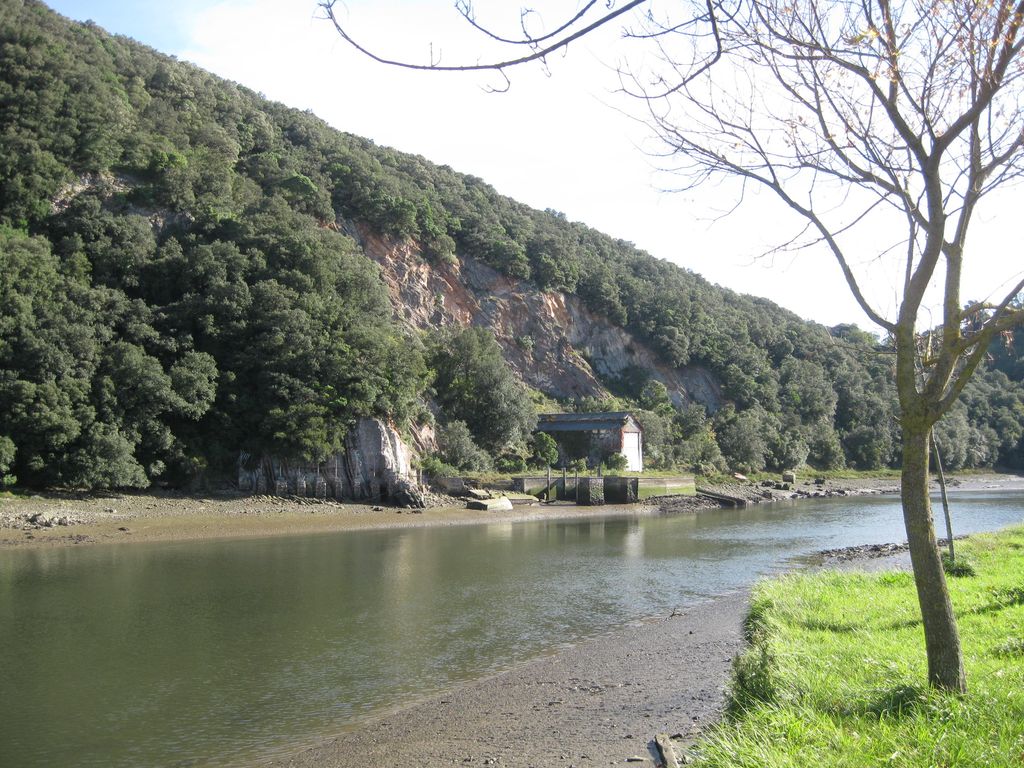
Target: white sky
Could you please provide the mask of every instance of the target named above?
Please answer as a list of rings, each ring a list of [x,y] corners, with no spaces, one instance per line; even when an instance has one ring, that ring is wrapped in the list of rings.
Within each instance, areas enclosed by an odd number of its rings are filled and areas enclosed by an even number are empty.
[[[635,106],[613,93],[617,81],[610,67],[631,53],[615,30],[574,45],[566,56],[552,59],[550,77],[535,66],[511,71],[512,90],[501,94],[487,92],[488,84],[500,84],[495,75],[419,73],[378,65],[350,49],[319,16],[315,0],[179,0],[171,4],[125,0],[49,0],[52,7],[73,19],[92,19],[110,31],[125,34],[294,107],[311,110],[333,126],[481,178],[503,193],[534,207],[554,209],[739,292],[764,296],[800,315],[829,325],[850,321],[875,331],[856,305],[831,257],[823,253],[783,254],[769,260],[756,257],[774,244],[787,213],[767,194],[749,195],[738,211],[721,218],[736,202],[733,187],[709,185],[698,194],[665,193],[673,178],[657,172],[647,127],[623,113]],[[338,13],[351,15],[354,29],[401,58],[426,60],[433,41],[447,64],[460,62],[453,38],[471,58],[483,50],[445,0],[350,0],[338,3]],[[987,260],[965,276],[963,298],[983,299],[1022,268],[1017,243],[996,227],[999,216],[979,217],[974,226]],[[883,310],[892,305],[894,290],[885,274],[871,278],[867,290]],[[510,11],[505,29],[515,29],[520,1],[488,4]]]

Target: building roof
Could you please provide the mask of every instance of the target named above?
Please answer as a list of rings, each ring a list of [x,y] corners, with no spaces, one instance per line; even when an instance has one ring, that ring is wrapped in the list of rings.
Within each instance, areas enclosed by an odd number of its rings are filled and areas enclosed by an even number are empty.
[[[539,414],[537,431],[548,432],[619,430],[628,425],[640,430],[638,422],[629,412],[606,412],[602,413],[558,413]]]

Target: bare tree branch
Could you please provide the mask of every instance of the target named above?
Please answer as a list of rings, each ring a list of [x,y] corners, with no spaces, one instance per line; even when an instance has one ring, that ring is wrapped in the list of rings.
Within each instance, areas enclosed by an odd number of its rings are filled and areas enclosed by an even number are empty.
[[[529,9],[522,9],[521,14],[521,24],[523,35],[521,39],[507,38],[499,35],[476,21],[472,3],[467,0],[457,0],[456,9],[469,25],[481,33],[497,42],[510,45],[527,45],[535,48],[543,43],[556,38],[566,32],[586,15],[600,0],[591,0],[582,7],[580,11],[550,33],[537,37],[532,37],[525,31],[525,17],[535,12]]]
[[[589,24],[573,31],[566,30],[566,34],[554,37],[548,44],[537,48],[527,55],[494,61],[446,65],[432,59],[429,64],[418,64],[408,61],[390,58],[376,53],[355,40],[345,25],[340,22],[335,13],[334,8],[338,0],[323,0],[318,5],[323,9],[326,19],[330,21],[341,38],[357,51],[372,60],[381,64],[413,70],[447,72],[466,71],[496,71],[503,72],[507,69],[534,61],[542,60],[547,56],[559,50],[565,49],[569,44],[588,35],[607,24],[650,0],[631,0],[621,7],[610,11]],[[592,7],[594,2],[586,7]]]

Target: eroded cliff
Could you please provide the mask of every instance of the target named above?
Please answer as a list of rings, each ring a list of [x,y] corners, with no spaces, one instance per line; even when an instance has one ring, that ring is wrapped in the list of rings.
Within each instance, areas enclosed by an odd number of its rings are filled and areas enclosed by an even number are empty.
[[[379,265],[397,318],[419,330],[457,326],[481,325],[491,330],[513,369],[531,386],[557,399],[608,395],[606,383],[622,376],[632,369],[640,369],[665,384],[676,403],[699,403],[715,411],[721,403],[720,386],[711,373],[700,365],[673,369],[661,363],[655,352],[628,332],[589,310],[577,297],[558,292],[542,291],[532,282],[508,277],[477,260],[463,255],[453,262],[429,263],[413,242],[392,240],[361,226],[350,226],[345,229],[359,242],[365,254]]]

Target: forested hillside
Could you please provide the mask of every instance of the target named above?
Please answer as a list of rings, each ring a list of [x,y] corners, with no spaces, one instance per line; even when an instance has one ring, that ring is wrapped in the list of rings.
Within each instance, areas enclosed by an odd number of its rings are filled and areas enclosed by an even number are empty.
[[[509,199],[475,178],[331,129],[315,116],[265,101],[252,92],[91,25],[72,24],[34,0],[14,1],[0,8],[0,482],[101,487],[185,482],[210,469],[228,468],[241,451],[316,459],[340,448],[346,430],[361,416],[384,417],[401,427],[437,419],[440,423],[437,463],[515,469],[546,454],[528,438],[536,405],[557,407],[510,378],[492,337],[483,331],[444,330],[424,337],[398,323],[376,267],[346,233],[354,222],[396,241],[410,241],[433,265],[472,258],[545,291],[563,291],[626,330],[673,368],[700,365],[719,381],[723,403],[700,403],[687,392],[670,392],[642,369],[603,383],[618,399],[556,404],[563,407],[639,409],[656,465],[756,470],[797,465],[879,467],[898,461],[890,354],[876,339],[849,325],[829,330],[802,320],[767,301],[740,296],[553,212],[538,212]],[[1024,426],[1024,366],[1014,347],[1001,344],[938,433],[952,467],[1020,463]]]

